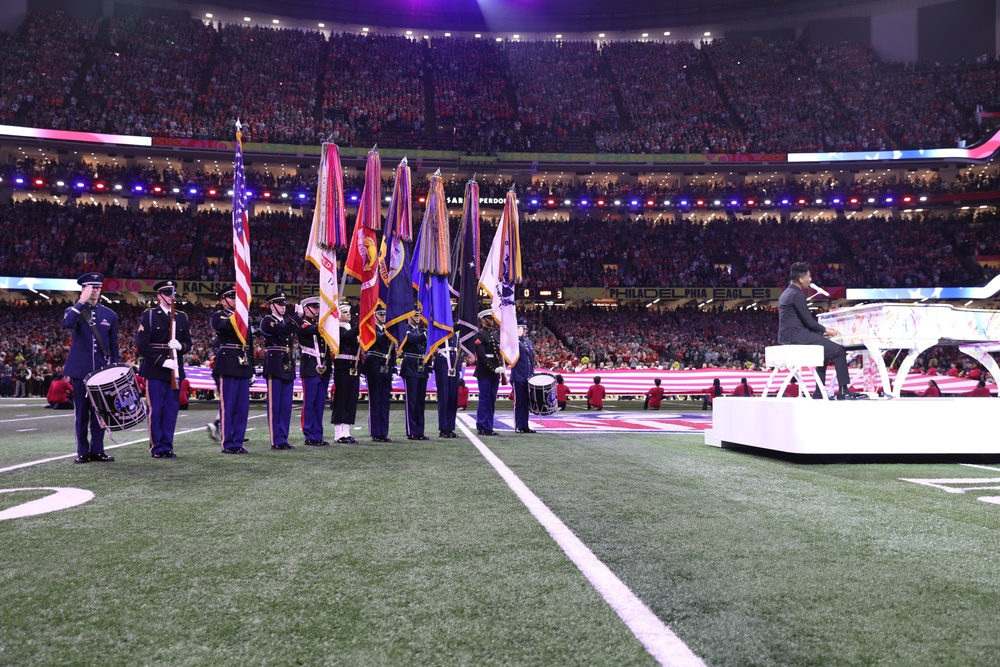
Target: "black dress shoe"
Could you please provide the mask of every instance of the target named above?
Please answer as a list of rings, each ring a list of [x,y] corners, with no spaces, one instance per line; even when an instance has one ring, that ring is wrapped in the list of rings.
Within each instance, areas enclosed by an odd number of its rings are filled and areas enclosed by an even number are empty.
[[[304,444],[307,446],[317,447],[322,445],[319,441],[307,439]]]
[[[322,440],[324,441],[320,441],[319,444],[321,446],[330,446],[330,444],[328,441]]]
[[[520,429],[520,428],[515,430],[516,433],[524,433],[528,434],[532,433],[536,433],[536,431],[532,429],[528,428]]]
[[[163,453],[152,453],[150,454],[151,458],[158,459],[169,458]]]
[[[89,455],[82,455],[75,458],[74,463],[79,464],[86,463],[90,462],[91,459],[90,459]]]
[[[494,430],[490,430],[488,431],[483,431],[482,430],[481,435],[488,436],[499,436],[498,432]]]
[[[421,434],[419,435],[409,435],[408,438],[410,440],[420,441],[430,439],[425,435]]]
[[[837,400],[865,400],[870,399],[868,395],[864,393],[856,392],[850,390],[840,391],[837,396]]]
[[[249,454],[249,451],[242,447],[239,448],[233,451],[233,453],[238,454]]]
[[[97,462],[114,462],[115,458],[104,453],[94,454],[93,453],[89,455],[90,461]]]
[[[346,436],[345,439],[346,444],[358,444],[358,440],[357,440],[352,436]]]

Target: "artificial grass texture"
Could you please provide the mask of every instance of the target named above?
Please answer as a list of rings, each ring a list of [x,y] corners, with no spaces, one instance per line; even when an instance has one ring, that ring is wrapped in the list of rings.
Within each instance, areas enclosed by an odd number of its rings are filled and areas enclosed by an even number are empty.
[[[178,460],[152,461],[141,443],[113,450],[117,463],[72,465],[70,458],[1,474],[0,487],[76,486],[98,494],[90,503],[56,513],[0,522],[0,664],[353,665],[652,665],[654,661],[466,439],[407,442],[394,403],[391,444],[267,451],[264,419],[252,420],[251,457],[222,457],[202,432],[177,437]],[[899,478],[1000,477],[999,472],[936,463],[809,465],[706,447],[701,437],[642,433],[505,435],[483,441],[687,644],[710,665],[994,665],[1000,652],[997,555],[1000,507],[976,500],[981,493],[950,494]],[[0,423],[0,465],[71,452],[71,419],[24,422],[40,430],[22,435]],[[184,412],[179,430],[208,422],[209,411]],[[38,496],[0,493],[0,510]]]

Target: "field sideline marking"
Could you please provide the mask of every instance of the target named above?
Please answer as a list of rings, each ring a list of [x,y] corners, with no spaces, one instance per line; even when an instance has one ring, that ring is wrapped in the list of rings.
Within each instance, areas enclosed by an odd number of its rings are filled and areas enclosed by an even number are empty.
[[[78,454],[72,453],[28,462],[2,468],[0,468],[1,473],[54,461],[69,458],[75,458]],[[105,447],[106,450],[119,448],[128,445],[149,441],[149,435],[143,438]],[[175,435],[181,435],[201,431],[205,429],[205,425],[202,426],[175,432]],[[248,419],[256,419],[267,416],[266,414],[250,416]]]
[[[705,663],[681,640],[554,514],[465,424],[460,422],[458,426],[493,467],[509,487],[591,583],[653,657],[664,667],[705,667]]]

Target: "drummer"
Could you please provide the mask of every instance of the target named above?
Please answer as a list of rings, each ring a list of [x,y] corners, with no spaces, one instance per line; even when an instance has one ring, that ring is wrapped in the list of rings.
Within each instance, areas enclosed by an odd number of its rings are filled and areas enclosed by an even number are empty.
[[[518,360],[511,368],[511,379],[514,391],[514,403],[515,433],[535,433],[536,431],[530,428],[528,398],[529,378],[534,374],[535,364],[535,353],[531,342],[526,338],[527,322],[523,320],[518,320],[518,334],[519,356]]]
[[[139,375],[146,379],[146,396],[150,411],[149,434],[150,454],[152,458],[174,458],[173,441],[180,401],[180,386],[185,377],[182,356],[193,348],[188,317],[185,313],[172,308],[177,294],[175,281],[166,280],[155,283],[156,304],[142,313],[136,333],[136,345],[142,360]]]
[[[97,412],[91,403],[86,389],[85,378],[96,370],[120,362],[117,332],[117,314],[109,308],[99,303],[104,276],[100,273],[90,272],[80,277],[77,282],[82,288],[79,300],[64,312],[63,326],[72,329],[71,347],[64,369],[64,374],[72,382],[77,452],[75,463],[100,462],[113,462],[115,458],[104,453],[104,431],[100,424]]]

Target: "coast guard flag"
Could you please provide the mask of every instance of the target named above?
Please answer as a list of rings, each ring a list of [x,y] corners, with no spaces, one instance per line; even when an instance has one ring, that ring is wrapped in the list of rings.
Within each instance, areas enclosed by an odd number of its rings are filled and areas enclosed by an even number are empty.
[[[343,180],[339,151],[335,144],[325,143],[322,149],[315,210],[305,258],[320,271],[320,296],[319,331],[332,354],[339,353],[340,328],[339,323],[339,293],[335,249],[344,247],[346,239],[346,213],[344,205]]]
[[[248,333],[249,319],[248,307],[250,302],[251,294],[250,243],[249,235],[248,202],[242,148],[241,122],[237,119],[236,148],[234,170],[234,190],[232,207],[234,263],[236,275],[236,293],[235,312],[229,318],[242,344],[246,345],[249,339]]]
[[[519,357],[519,351],[515,303],[515,284],[522,280],[520,251],[518,211],[514,191],[510,190],[507,194],[503,213],[489,254],[483,267],[479,284],[488,294],[491,300],[492,314],[500,329],[500,343],[501,353],[509,365],[514,365]]]
[[[425,362],[429,360],[438,348],[448,340],[454,329],[448,276],[450,272],[449,253],[448,217],[441,173],[439,169],[430,179],[430,184],[423,221],[413,252],[412,277],[413,288],[417,291],[417,301],[420,307],[420,316],[427,326],[427,342]]]

